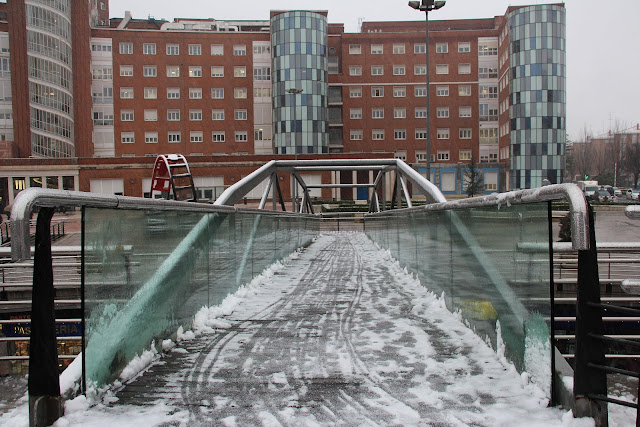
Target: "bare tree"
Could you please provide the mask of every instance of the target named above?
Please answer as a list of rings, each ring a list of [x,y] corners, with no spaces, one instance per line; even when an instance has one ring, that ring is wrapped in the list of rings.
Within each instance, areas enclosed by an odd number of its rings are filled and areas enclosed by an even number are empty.
[[[594,163],[594,150],[591,144],[591,135],[586,126],[585,125],[579,138],[579,140],[573,142],[570,157],[567,162],[567,166],[570,170],[572,180],[576,175],[580,176],[580,179],[584,179],[585,176],[595,174]]]
[[[625,143],[624,170],[633,177],[633,184],[634,188],[637,188],[640,177],[640,142],[639,138],[632,139],[631,135]]]

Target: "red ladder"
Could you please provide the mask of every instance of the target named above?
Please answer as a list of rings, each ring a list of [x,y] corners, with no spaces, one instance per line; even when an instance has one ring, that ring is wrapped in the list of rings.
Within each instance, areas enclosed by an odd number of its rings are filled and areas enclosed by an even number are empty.
[[[172,192],[173,198],[178,201],[196,201],[197,197],[195,187],[188,163],[185,157],[180,154],[169,154],[167,155],[158,155],[154,164],[151,188],[150,197],[154,197],[153,192],[156,191],[160,192],[162,198],[169,199]]]

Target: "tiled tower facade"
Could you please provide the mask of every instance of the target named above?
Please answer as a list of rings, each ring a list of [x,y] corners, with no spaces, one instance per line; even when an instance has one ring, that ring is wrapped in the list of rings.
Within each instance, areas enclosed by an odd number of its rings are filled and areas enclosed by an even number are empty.
[[[308,11],[291,11],[274,14],[271,19],[271,31],[273,74],[273,141],[276,154],[319,154],[328,152],[327,113],[328,72],[327,67],[327,47],[328,27],[326,15]],[[288,93],[290,89],[303,90],[299,93]]]
[[[566,15],[564,7],[556,5],[539,5],[519,8],[508,14],[510,45],[509,65],[510,81],[509,91],[510,99],[511,189],[540,187],[546,178],[551,183],[561,183],[564,175],[565,165],[566,113],[565,109],[566,95],[566,65],[565,32]]]

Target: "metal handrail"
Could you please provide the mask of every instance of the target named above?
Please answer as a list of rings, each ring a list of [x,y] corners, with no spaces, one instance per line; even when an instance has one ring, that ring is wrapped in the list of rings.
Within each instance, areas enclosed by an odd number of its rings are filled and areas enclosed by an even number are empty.
[[[16,198],[11,211],[12,259],[16,261],[30,258],[31,252],[29,237],[29,223],[34,207],[56,207],[60,206],[71,207],[87,207],[138,210],[173,211],[209,213],[230,213],[248,211],[256,212],[254,210],[230,206],[156,199],[112,195],[72,191],[35,188],[30,188],[20,192]],[[294,215],[289,212],[264,211],[265,214],[282,215]]]
[[[406,211],[442,211],[475,208],[508,206],[516,204],[535,203],[557,200],[567,200],[571,216],[572,246],[574,250],[585,250],[589,249],[588,205],[583,192],[576,184],[556,184],[534,189],[521,190],[504,193],[497,193],[490,195],[429,204],[418,207],[402,209]],[[393,215],[390,211],[366,214],[370,216]]]

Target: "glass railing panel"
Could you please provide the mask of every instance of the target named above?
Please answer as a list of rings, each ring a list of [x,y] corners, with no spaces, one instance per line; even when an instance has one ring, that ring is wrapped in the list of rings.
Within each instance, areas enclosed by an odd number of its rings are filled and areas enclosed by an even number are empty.
[[[120,210],[84,208],[85,292],[86,348],[84,353],[87,380],[101,384],[111,381],[130,360],[149,346],[152,340],[168,338],[181,325],[190,327],[193,316],[201,307],[219,304],[227,295],[234,292],[243,284],[248,282],[272,263],[287,256],[301,246],[307,245],[317,233],[319,221],[291,216],[243,212],[197,213],[187,212]]]
[[[540,203],[497,208],[493,207],[442,211],[408,210],[398,214],[367,217],[365,229],[370,238],[386,249],[410,271],[416,274],[424,285],[438,295],[444,295],[448,307],[453,310],[459,310],[466,321],[482,338],[489,337],[494,347],[498,347],[496,328],[498,320],[507,356],[519,370],[526,370],[536,376],[547,391],[550,384],[550,372],[549,318],[550,314],[549,273],[548,236],[547,204]],[[543,249],[536,251],[523,251],[523,242]]]

